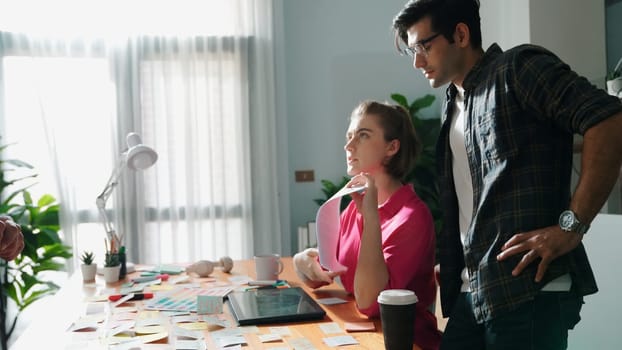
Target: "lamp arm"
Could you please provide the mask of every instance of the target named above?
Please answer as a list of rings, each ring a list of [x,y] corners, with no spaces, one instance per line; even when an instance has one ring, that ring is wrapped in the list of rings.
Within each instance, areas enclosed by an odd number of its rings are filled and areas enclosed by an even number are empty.
[[[118,184],[118,179],[124,166],[126,154],[124,152],[118,162],[107,182],[106,185],[100,195],[97,197],[96,202],[104,227],[107,237],[110,241],[115,240],[115,243],[120,244],[119,239],[114,231],[110,220],[106,212],[106,203],[112,193],[114,189]]]

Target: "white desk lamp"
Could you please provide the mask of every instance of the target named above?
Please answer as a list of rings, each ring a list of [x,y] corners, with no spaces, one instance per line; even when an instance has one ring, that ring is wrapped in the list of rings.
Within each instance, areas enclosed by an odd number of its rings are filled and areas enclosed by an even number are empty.
[[[116,167],[114,169],[104,189],[96,199],[96,203],[102,219],[106,234],[107,239],[118,249],[122,246],[123,240],[123,234],[117,235],[106,212],[106,202],[112,193],[114,189],[118,184],[118,179],[126,166],[132,170],[143,170],[153,165],[157,160],[158,156],[156,152],[151,148],[142,144],[141,137],[136,133],[132,132],[127,135],[127,141],[128,149],[122,153]],[[130,264],[128,264],[128,274],[130,271]]]

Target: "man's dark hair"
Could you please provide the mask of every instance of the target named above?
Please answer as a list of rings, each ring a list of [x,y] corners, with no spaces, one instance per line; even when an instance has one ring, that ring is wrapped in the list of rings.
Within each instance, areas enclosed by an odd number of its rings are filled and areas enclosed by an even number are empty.
[[[441,33],[450,43],[453,43],[453,34],[458,23],[464,23],[469,27],[470,33],[470,43],[473,48],[481,48],[482,42],[479,9],[479,0],[410,0],[396,16],[393,21],[393,28],[395,35],[395,43],[397,50],[403,53],[400,42],[402,42],[407,45],[408,39],[407,30],[425,17],[430,17],[431,30],[437,33]]]

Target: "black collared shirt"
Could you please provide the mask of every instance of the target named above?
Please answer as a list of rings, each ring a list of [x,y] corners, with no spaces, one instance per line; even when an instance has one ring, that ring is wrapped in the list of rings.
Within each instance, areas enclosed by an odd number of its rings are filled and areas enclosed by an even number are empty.
[[[557,224],[560,213],[569,207],[571,192],[570,184],[572,163],[573,133],[584,134],[590,127],[622,110],[621,102],[579,76],[551,52],[533,45],[523,45],[504,52],[494,43],[468,74],[463,85],[465,92],[465,144],[473,185],[473,218],[466,235],[464,250],[460,241],[457,200],[453,182],[451,150],[449,144],[449,133],[456,90],[452,83],[448,88],[442,128],[437,147],[444,216],[444,228],[439,237],[439,256],[441,267],[441,290],[443,313],[449,315],[461,285],[460,273],[465,265],[469,274],[476,319],[482,322],[514,309],[524,302],[532,299],[545,284],[557,277],[569,273],[572,279],[572,290],[581,295],[596,293],[597,286],[583,245],[552,262],[542,282],[534,283],[538,263],[533,263],[515,278],[510,273],[520,260],[521,254],[499,262],[496,258],[504,244],[515,234]]]

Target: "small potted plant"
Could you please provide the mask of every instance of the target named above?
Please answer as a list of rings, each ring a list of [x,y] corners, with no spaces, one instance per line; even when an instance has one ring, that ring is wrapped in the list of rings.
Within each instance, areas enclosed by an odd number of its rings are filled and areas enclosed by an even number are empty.
[[[97,265],[94,261],[94,253],[90,251],[84,251],[80,258],[82,262],[81,266],[81,270],[83,278],[83,281],[88,282],[86,281],[91,281],[95,280],[95,276],[97,271]]]
[[[119,274],[121,265],[120,265],[118,253],[112,252],[106,252],[104,263],[104,267],[103,272],[104,278],[107,283],[113,283],[119,281]]]
[[[622,56],[612,71],[608,73],[607,78],[607,90],[610,95],[616,96],[622,98]]]

